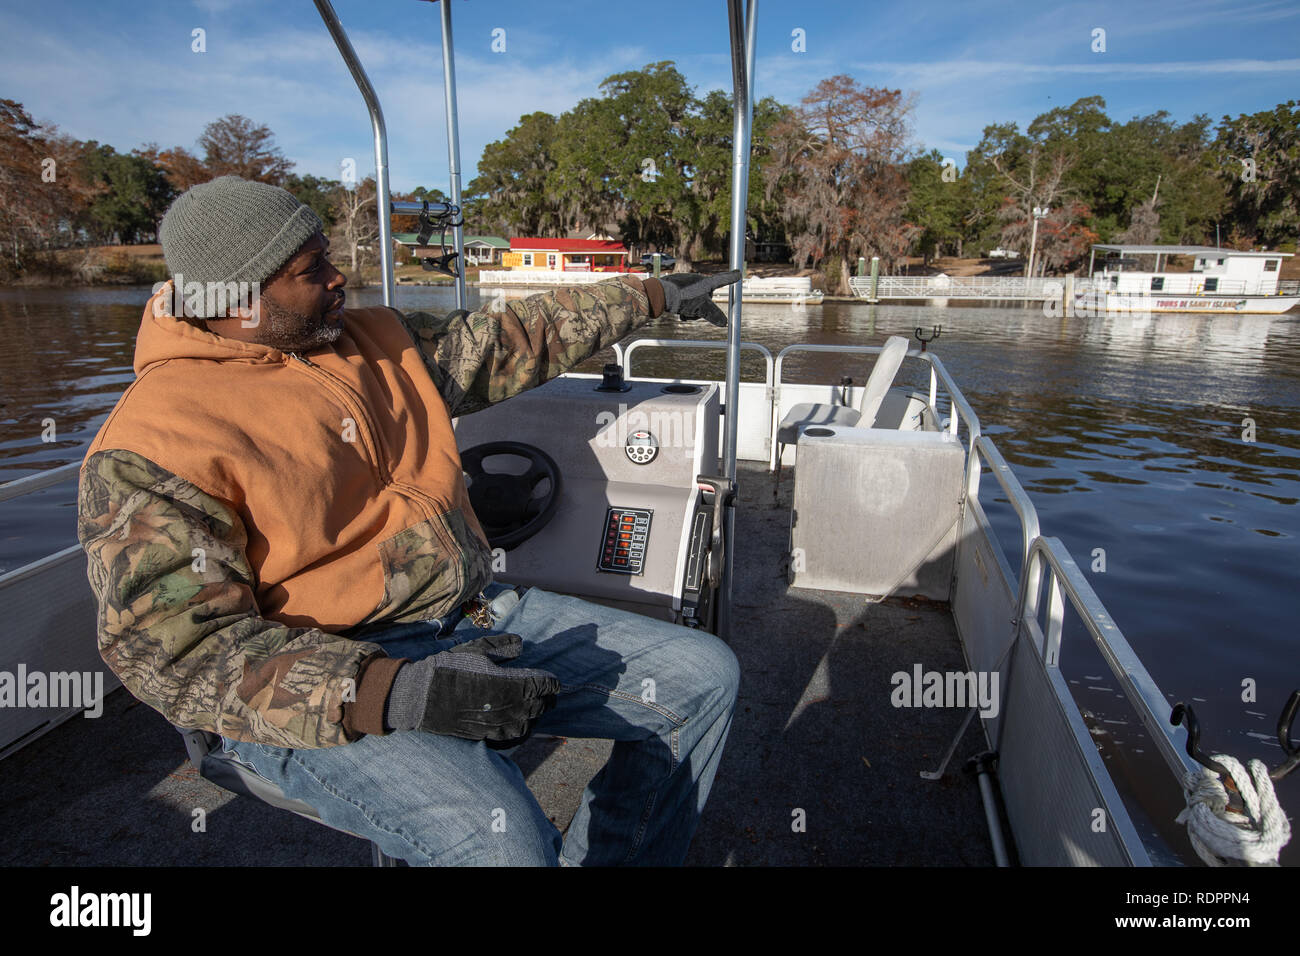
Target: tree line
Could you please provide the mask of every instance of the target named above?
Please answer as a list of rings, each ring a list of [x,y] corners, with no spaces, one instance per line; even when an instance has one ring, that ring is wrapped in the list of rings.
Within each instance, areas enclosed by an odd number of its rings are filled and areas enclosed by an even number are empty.
[[[990,124],[964,162],[910,146],[914,97],[837,75],[823,80],[794,108],[766,98],[754,104],[747,227],[754,237],[787,243],[796,266],[823,270],[831,288],[846,293],[850,272],[859,257],[879,256],[886,271],[896,270],[905,256],[983,255],[995,246],[1027,254],[1036,207],[1045,212],[1037,228],[1036,271],[1061,273],[1085,268],[1091,243],[1107,241],[1293,249],[1300,227],[1300,104],[1293,100],[1266,111],[1221,120],[1217,127],[1204,114],[1180,125],[1165,110],[1120,123],[1108,117],[1104,99],[1095,95],[1038,115],[1022,133],[1016,123]],[[729,245],[732,100],[720,90],[697,99],[671,61],[605,79],[599,95],[556,117],[544,112],[528,114],[502,140],[488,144],[468,192],[470,215],[489,232],[535,234],[598,227],[615,229],[627,243],[671,251],[688,270],[696,259],[725,257]]]
[[[125,245],[156,241],[158,225],[173,200],[191,186],[228,174],[284,187],[313,209],[356,272],[377,236],[376,192],[373,177],[357,182],[294,174],[294,165],[276,145],[271,129],[235,113],[208,123],[198,137],[195,150],[147,143],[126,154],[94,141],[77,141],[35,121],[15,100],[0,100],[0,240],[6,245],[0,263],[0,277],[20,274],[30,254],[74,246]],[[421,189],[395,198],[443,198],[441,191]]]
[[[982,255],[995,246],[1027,253],[1035,208],[1040,209],[1035,262],[1045,274],[1079,270],[1093,242],[1184,243],[1293,249],[1300,226],[1300,104],[1292,100],[1269,110],[1213,122],[1204,114],[1179,124],[1164,111],[1120,122],[1108,117],[1102,97],[1089,96],[1037,116],[1022,132],[1016,123],[991,124],[963,161],[911,145],[914,97],[838,75],[823,80],[794,107],[764,97],[753,105],[747,234],[786,245],[796,266],[824,271],[830,289],[843,292],[857,258],[879,256],[886,271],[895,271],[905,256]],[[635,251],[661,250],[677,256],[679,270],[726,256],[729,240],[733,118],[730,95],[716,89],[699,98],[670,60],[607,77],[599,91],[560,115],[530,112],[500,140],[487,144],[463,199],[466,232],[507,235],[559,235],[588,231],[614,232]],[[198,182],[229,173],[284,186],[315,210],[357,269],[377,236],[374,179],[357,182],[296,175],[268,128],[236,114],[208,123],[191,150],[148,143],[126,154],[93,141],[78,142],[38,123],[16,102],[0,99],[0,225],[9,271],[21,270],[25,251],[63,245],[151,241],[162,214],[176,194]],[[394,198],[446,198],[439,190],[420,189]]]

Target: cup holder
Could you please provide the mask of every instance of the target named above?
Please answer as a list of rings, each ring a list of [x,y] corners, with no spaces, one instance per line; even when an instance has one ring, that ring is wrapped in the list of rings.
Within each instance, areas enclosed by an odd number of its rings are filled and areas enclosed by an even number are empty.
[[[702,391],[702,386],[683,383],[672,383],[664,386],[661,390],[663,393],[676,394],[694,394]]]
[[[801,434],[813,437],[824,437],[833,436],[835,433],[833,429],[822,427],[808,427],[803,430]]]

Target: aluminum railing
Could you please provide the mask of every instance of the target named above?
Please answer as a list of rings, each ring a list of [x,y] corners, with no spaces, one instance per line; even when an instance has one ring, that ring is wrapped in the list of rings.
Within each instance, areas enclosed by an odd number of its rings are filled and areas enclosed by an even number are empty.
[[[627,377],[631,377],[631,357],[637,349],[645,347],[677,347],[701,349],[728,349],[728,343],[724,341],[706,340],[652,339],[638,339],[629,344],[625,350],[618,345],[614,346],[616,353]],[[743,342],[739,344],[742,350],[756,351],[765,357],[765,381],[770,399],[774,376],[774,362],[770,351],[760,344]]]
[[[62,483],[76,477],[81,469],[82,461],[75,461],[48,470],[0,484],[0,502],[6,502]],[[22,579],[58,565],[73,553],[82,551],[82,544],[78,543],[46,555],[7,573],[0,573],[0,591]]]
[[[1272,294],[1273,288],[1264,289],[1262,282],[1239,279],[1227,279],[1195,273],[1180,275],[1166,275],[1158,288],[1152,285],[1150,276],[1129,276],[1122,273],[1109,276],[1098,276],[1090,280],[1075,280],[1075,289],[1124,295],[1197,295],[1214,296],[1219,295]]]
[[[1013,643],[1023,640],[1022,653],[1035,653],[1048,678],[1059,707],[1082,717],[1083,712],[1060,675],[1060,655],[1067,607],[1071,608],[1095,644],[1119,684],[1125,701],[1132,707],[1174,779],[1180,785],[1186,773],[1200,769],[1186,754],[1187,731],[1168,724],[1169,703],[1059,538],[1042,536],[1036,509],[1010,467],[987,435],[974,438],[967,464],[966,507],[985,513],[979,489],[985,463],[1019,519],[1021,555],[1020,572],[1006,583],[1015,589],[1014,607],[1006,642],[992,653],[998,660],[1005,660]],[[1130,862],[1146,865],[1151,859],[1128,814],[1121,797],[1085,725],[1070,717],[1066,723],[1077,728],[1072,736],[1103,800],[1116,802],[1110,817]],[[999,751],[1009,726],[1004,718],[998,724],[992,748]],[[1018,689],[1009,686],[1006,691],[1014,696]]]
[[[8,500],[55,485],[72,478],[80,471],[81,461],[76,461],[48,470],[0,484],[0,502]]]
[[[1058,669],[1066,598],[1090,635],[1138,716],[1169,770],[1180,783],[1187,772],[1199,772],[1200,766],[1185,753],[1187,734],[1182,726],[1172,727],[1167,720],[1170,705],[1059,538],[1038,535],[1030,545],[1026,560],[1031,573],[1022,573],[1017,617],[1022,627],[1045,611],[1047,624],[1040,653],[1045,667]],[[1042,588],[1040,580],[1044,572],[1048,577],[1046,589]],[[1046,605],[1041,595],[1046,591]]]
[[[83,462],[75,461],[48,470],[0,484],[0,502],[9,501],[62,483],[76,477]],[[61,564],[73,554],[82,551],[82,545],[77,543],[46,555],[11,571],[0,574],[0,592],[6,591],[10,586]]]
[[[978,501],[983,467],[987,463],[993,477],[997,480],[1020,521],[1021,533],[1020,578],[1025,578],[1031,546],[1040,534],[1039,520],[1033,504],[1002,455],[987,436],[980,435],[972,442],[967,464],[966,483],[967,500]],[[1036,588],[1037,581],[1030,581],[1031,589]],[[1018,622],[1021,609],[1017,606],[1016,617]]]
[[[931,298],[992,299],[1040,299],[1060,297],[1062,288],[1062,280],[1057,278],[912,276],[878,276],[875,297],[885,299]],[[867,296],[871,293],[871,276],[850,277],[850,287],[856,295]]]
[[[1066,598],[1098,647],[1171,772],[1180,780],[1185,772],[1199,769],[1185,753],[1186,731],[1180,726],[1172,729],[1166,718],[1169,704],[1059,538],[1042,536],[1036,510],[1011,468],[989,438],[981,435],[974,440],[967,473],[967,493],[971,499],[978,500],[982,463],[987,463],[1021,523],[1021,566],[1014,622],[1018,633],[1027,621],[1036,620],[1045,609],[1047,625],[1040,651],[1044,666],[1058,668]],[[1047,589],[1041,585],[1044,573],[1048,575]]]

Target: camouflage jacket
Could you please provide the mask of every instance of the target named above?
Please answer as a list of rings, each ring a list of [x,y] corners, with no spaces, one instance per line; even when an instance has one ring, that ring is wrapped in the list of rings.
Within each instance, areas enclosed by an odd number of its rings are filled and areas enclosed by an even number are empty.
[[[208,333],[167,314],[167,286],[147,305],[137,342],[134,383],[126,390],[93,443],[80,471],[79,530],[99,608],[98,639],[101,656],[131,692],[176,725],[281,747],[316,748],[343,744],[365,733],[383,733],[383,704],[399,665],[356,631],[367,626],[442,617],[490,582],[490,551],[466,496],[450,418],[499,402],[551,379],[628,334],[664,308],[657,281],[622,278],[509,302],[502,311],[456,311],[444,317],[379,308],[344,310],[345,332],[335,344],[300,356]]]

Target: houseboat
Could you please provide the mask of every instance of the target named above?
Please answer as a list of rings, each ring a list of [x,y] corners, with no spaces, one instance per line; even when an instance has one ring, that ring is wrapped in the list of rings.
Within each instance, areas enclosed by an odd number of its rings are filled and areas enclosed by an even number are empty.
[[[1243,251],[1205,246],[1098,244],[1092,246],[1088,281],[1080,283],[1079,304],[1089,311],[1244,313],[1282,314],[1300,302],[1300,280],[1279,281],[1282,260],[1293,254],[1273,251]],[[1193,265],[1188,273],[1162,270],[1173,256],[1191,256]]]

